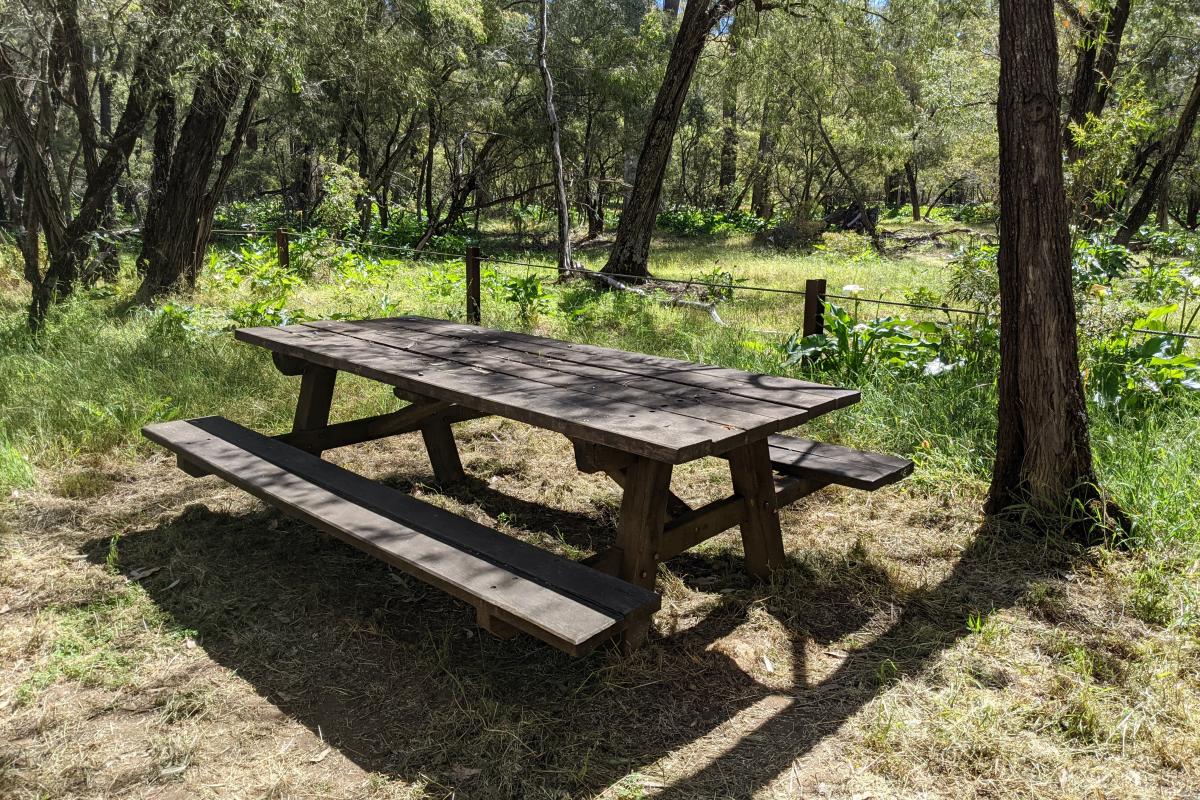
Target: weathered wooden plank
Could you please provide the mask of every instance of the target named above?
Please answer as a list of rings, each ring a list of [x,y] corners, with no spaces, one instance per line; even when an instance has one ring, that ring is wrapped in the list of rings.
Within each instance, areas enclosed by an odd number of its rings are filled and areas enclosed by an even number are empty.
[[[550,349],[556,358],[570,359],[567,353],[573,353],[581,363],[589,363],[745,397],[758,398],[780,405],[806,409],[813,415],[857,402],[861,395],[856,391],[788,378],[753,373],[667,358],[539,337],[514,332],[482,329],[475,329],[474,335],[507,345],[518,342]],[[430,325],[429,331],[441,330],[451,335],[458,326],[454,323],[418,317],[399,317],[369,321],[377,327],[417,321]]]
[[[496,356],[499,348],[489,347],[484,350],[471,350],[470,345],[439,343],[427,334],[419,332],[404,333],[374,330],[353,323],[337,322],[316,322],[306,326],[343,335],[374,345],[398,349],[405,352],[524,379],[547,386],[560,387],[594,396],[608,398],[641,408],[640,414],[670,414],[680,418],[671,420],[677,430],[686,429],[701,437],[730,446],[746,441],[752,435],[760,436],[780,427],[775,421],[731,410],[725,411],[726,420],[710,421],[709,417],[721,417],[719,411],[700,404],[648,392],[605,381],[592,380],[556,370],[549,366],[529,364]],[[738,431],[745,431],[747,436],[740,436]]]
[[[775,476],[774,483],[777,507],[782,508],[829,485],[826,481],[813,478],[786,476]]]
[[[752,433],[777,431],[793,427],[805,418],[805,412],[790,406],[751,401],[749,409],[740,407],[745,403],[729,402],[729,394],[688,386],[672,381],[640,376],[610,368],[557,357],[551,349],[508,342],[494,343],[472,336],[478,329],[462,326],[449,329],[438,325],[427,331],[423,323],[410,321],[395,325],[377,325],[370,321],[346,323],[338,321],[305,323],[311,327],[332,330],[438,357],[530,378],[545,383],[598,393],[624,401],[742,429]]]
[[[913,464],[910,460],[883,454],[856,450],[846,447],[786,436],[772,436],[768,438],[771,460],[775,469],[786,474],[820,479],[826,482],[871,491],[900,480],[913,472]]]
[[[340,447],[374,440],[417,430],[430,417],[455,407],[451,403],[440,402],[412,405],[397,411],[366,418],[339,423],[316,429],[291,432],[274,437],[288,444],[306,450],[328,450]]]
[[[771,571],[784,565],[785,559],[778,513],[777,500],[766,440],[759,440],[729,453],[730,470],[735,493],[744,500],[745,516],[740,525],[747,567],[750,574],[766,579]]]
[[[746,517],[744,497],[734,496],[714,501],[676,517],[666,523],[659,549],[660,560],[666,560],[742,522]]]
[[[631,624],[641,625],[660,604],[654,593],[554,555],[349,472],[309,454],[217,417],[146,426],[144,434],[203,468],[366,551],[485,609],[486,614],[579,655],[607,636]]]
[[[497,414],[559,432],[567,436],[606,445],[671,463],[681,463],[714,452],[713,436],[725,432],[731,440],[746,434],[738,429],[730,431],[689,418],[645,408],[578,391],[540,384],[519,378],[394,349],[387,350],[343,335],[303,327],[238,329],[237,338],[275,351],[400,387],[430,398],[448,401],[488,413]]]

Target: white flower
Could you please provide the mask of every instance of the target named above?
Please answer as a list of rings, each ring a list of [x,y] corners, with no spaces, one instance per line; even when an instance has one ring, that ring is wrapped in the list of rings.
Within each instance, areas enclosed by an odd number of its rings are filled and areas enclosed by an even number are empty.
[[[843,287],[843,291],[850,294],[856,294],[865,291],[865,287],[855,284],[848,284]]]

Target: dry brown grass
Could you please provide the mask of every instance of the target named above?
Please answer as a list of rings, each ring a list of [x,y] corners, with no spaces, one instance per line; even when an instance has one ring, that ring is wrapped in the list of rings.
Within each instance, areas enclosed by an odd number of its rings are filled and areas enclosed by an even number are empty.
[[[1125,610],[1131,556],[1072,553],[978,531],[978,486],[918,496],[901,485],[872,495],[831,489],[784,513],[790,565],[768,586],[746,578],[735,532],[671,561],[659,576],[665,604],[647,648],[625,661],[611,647],[576,661],[529,640],[497,641],[477,631],[467,607],[279,514],[215,479],[190,480],[157,454],[145,463],[85,463],[39,481],[45,487],[9,501],[0,560],[0,795],[6,797],[382,797],[834,797],[1196,797],[1200,792],[1200,671],[1194,634],[1148,627]],[[488,419],[463,426],[460,441],[471,480],[438,493],[412,437],[340,451],[330,457],[543,546],[577,556],[610,542],[619,492],[606,478],[576,474],[564,440],[512,423]],[[674,489],[690,501],[711,498],[728,488],[719,462],[680,469]]]

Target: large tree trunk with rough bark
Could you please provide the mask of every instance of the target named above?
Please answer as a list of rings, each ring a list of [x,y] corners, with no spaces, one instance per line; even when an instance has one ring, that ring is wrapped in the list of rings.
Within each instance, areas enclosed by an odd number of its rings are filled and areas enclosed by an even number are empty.
[[[1036,518],[1055,526],[1078,509],[1092,509],[1099,496],[1090,447],[1088,421],[1079,366],[1076,319],[1071,280],[1071,245],[1063,177],[1056,23],[1051,0],[1002,0],[1000,7],[1000,82],[998,106],[1001,216],[999,262],[1001,317],[998,425],[995,460],[987,511],[994,515],[1019,509],[1032,511]],[[1080,514],[1080,524],[1067,526],[1074,534],[1094,527]]]
[[[656,98],[639,158],[633,184],[623,210],[610,256],[603,270],[606,274],[640,278],[648,277],[648,257],[664,176],[681,110],[708,34],[720,19],[737,5],[738,0],[694,0],[686,5],[672,48],[665,75]]]
[[[1200,112],[1200,71],[1198,69],[1191,92],[1181,113],[1179,121],[1170,142],[1148,177],[1139,197],[1114,237],[1116,242],[1127,245],[1145,222],[1157,202],[1178,159],[1188,146]]]
[[[189,108],[173,146],[170,138],[173,127],[174,101],[168,94],[161,97],[154,141],[154,160],[151,184],[156,206],[147,219],[143,234],[143,246],[137,263],[144,279],[136,295],[137,301],[144,303],[187,282],[193,286],[199,273],[212,229],[212,218],[220,194],[235,164],[258,97],[258,77],[251,78],[232,137],[223,158],[219,157],[226,129],[244,81],[240,65],[227,63],[211,67],[197,82]]]

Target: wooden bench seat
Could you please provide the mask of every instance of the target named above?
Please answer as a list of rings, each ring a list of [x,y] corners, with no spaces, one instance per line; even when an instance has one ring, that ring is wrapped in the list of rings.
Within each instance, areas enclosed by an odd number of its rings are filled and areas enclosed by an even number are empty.
[[[845,447],[780,435],[773,435],[768,438],[770,456],[773,468],[781,474],[869,491],[896,482],[913,472],[913,462],[906,459],[877,453],[860,451]]]
[[[177,454],[181,468],[193,474],[215,474],[295,517],[324,530],[374,556],[474,605],[481,625],[500,636],[520,630],[577,657],[631,625],[644,624],[661,605],[658,594],[558,556],[346,470],[278,440],[257,433],[218,416],[148,425],[142,434]]]

